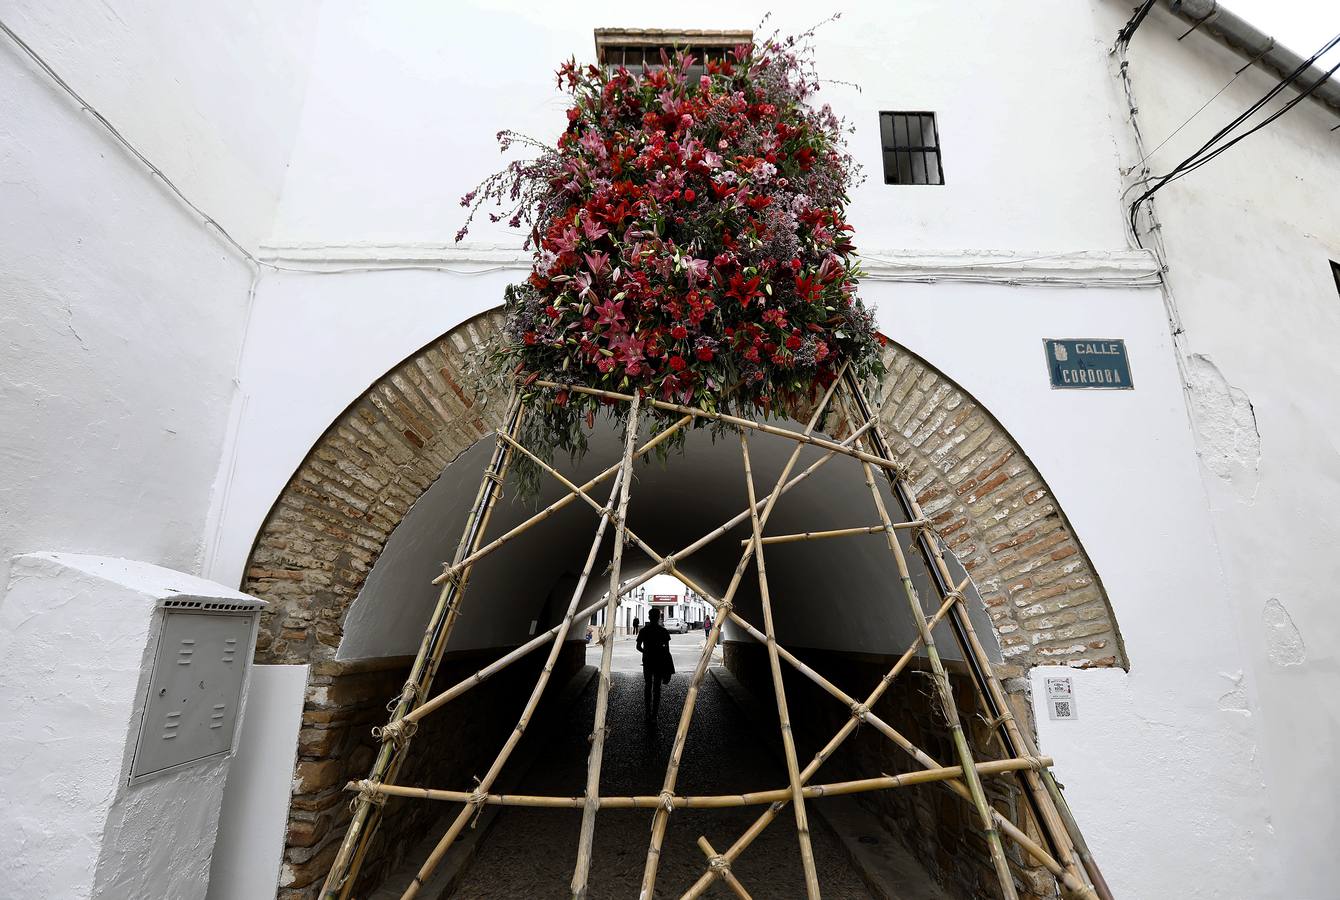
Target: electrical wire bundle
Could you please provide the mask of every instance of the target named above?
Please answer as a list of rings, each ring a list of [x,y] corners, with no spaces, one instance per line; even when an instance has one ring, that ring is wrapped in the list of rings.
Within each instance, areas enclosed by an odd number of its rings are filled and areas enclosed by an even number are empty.
[[[1324,84],[1340,67],[1340,63],[1332,67],[1277,110],[1244,132],[1221,144],[1232,132],[1308,71],[1320,58],[1340,43],[1339,33],[1276,84],[1263,96],[1216,133],[1198,149],[1167,173],[1154,179],[1155,183],[1131,204],[1129,216],[1132,233],[1137,235],[1136,222],[1140,205],[1162,188],[1205,165],[1238,143],[1282,116]]]

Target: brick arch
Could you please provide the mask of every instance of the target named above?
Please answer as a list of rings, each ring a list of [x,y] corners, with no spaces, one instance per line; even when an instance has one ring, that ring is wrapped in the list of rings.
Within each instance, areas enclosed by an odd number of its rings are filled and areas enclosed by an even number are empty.
[[[365,775],[374,750],[369,729],[385,721],[384,702],[400,692],[409,659],[336,661],[344,619],[391,534],[418,498],[454,459],[501,424],[504,401],[476,404],[464,387],[466,354],[486,344],[503,326],[498,309],[467,321],[402,361],[347,407],[310,450],[273,505],[253,544],[242,589],[269,602],[260,625],[257,662],[310,664],[278,896],[283,900],[314,898],[348,821],[347,781]],[[886,349],[887,375],[880,386],[885,432],[919,502],[971,573],[992,620],[1007,664],[1006,677],[1038,664],[1126,666],[1126,658],[1105,592],[1071,527],[1040,474],[1000,423],[960,387],[913,353],[892,343]],[[419,757],[402,772],[403,783],[465,783],[479,765],[469,748],[495,747],[505,736],[491,710],[528,690],[537,670],[520,663],[425,722],[421,740],[435,748],[431,763]],[[378,884],[430,826],[431,805],[407,803],[381,826],[359,888]],[[443,665],[438,689],[476,670],[484,661],[477,653]],[[582,666],[584,654],[562,660],[567,671]],[[929,846],[926,858],[937,859],[946,848]],[[1019,799],[1006,793],[998,801],[1011,808]],[[872,755],[872,772],[888,763]]]
[[[271,602],[262,622],[256,660],[263,663],[300,663],[333,660],[341,636],[343,619],[390,535],[416,500],[456,457],[499,425],[503,402],[476,405],[462,387],[464,355],[496,335],[503,323],[496,309],[468,321],[401,362],[351,404],[320,438],[281,493],[260,530],[246,568],[243,590]],[[1126,666],[1118,629],[1099,578],[1045,481],[1002,425],[964,390],[912,352],[890,342],[886,352],[887,374],[880,388],[886,434],[922,506],[971,573],[995,626],[1006,661],[1015,665]]]

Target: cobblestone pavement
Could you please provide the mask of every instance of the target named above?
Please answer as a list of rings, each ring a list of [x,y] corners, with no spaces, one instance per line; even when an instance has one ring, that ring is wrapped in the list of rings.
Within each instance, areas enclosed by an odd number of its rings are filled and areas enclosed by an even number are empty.
[[[566,898],[576,856],[581,811],[504,808],[453,896],[463,898]],[[700,692],[679,781],[679,793],[716,794],[777,788],[786,784],[785,769],[776,753],[753,734],[732,702],[709,675]],[[666,688],[658,721],[644,721],[641,674],[614,673],[610,707],[611,728],[604,757],[602,794],[658,794],[690,674],[681,670]],[[679,897],[703,872],[706,861],[695,840],[703,834],[722,852],[762,813],[764,806],[718,810],[679,810],[672,814],[657,883],[656,897]],[[650,835],[651,810],[605,810],[597,816],[596,845],[589,895],[594,898],[636,898]],[[523,793],[577,796],[583,792],[597,682],[594,678],[567,717],[548,732],[527,738],[543,741],[546,748],[516,790]],[[793,817],[789,806],[735,864],[733,870],[755,898],[792,898],[805,896]],[[825,898],[862,898],[870,895],[834,837],[821,822],[810,817],[815,853]],[[726,897],[734,895],[718,882],[707,896]],[[776,734],[761,737],[781,743]]]

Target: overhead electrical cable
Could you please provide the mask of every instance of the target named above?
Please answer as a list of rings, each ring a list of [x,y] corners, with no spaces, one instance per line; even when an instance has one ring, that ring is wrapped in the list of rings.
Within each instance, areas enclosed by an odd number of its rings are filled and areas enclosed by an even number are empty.
[[[1340,34],[1337,34],[1310,57],[1302,62],[1244,111],[1219,130],[1195,151],[1163,175],[1152,179],[1155,183],[1131,204],[1129,216],[1132,231],[1136,231],[1136,221],[1140,206],[1162,188],[1206,164],[1233,146],[1286,113],[1328,80],[1340,65],[1333,67],[1292,98],[1281,108],[1245,132],[1218,146],[1219,143],[1309,70],[1316,61],[1340,43]]]

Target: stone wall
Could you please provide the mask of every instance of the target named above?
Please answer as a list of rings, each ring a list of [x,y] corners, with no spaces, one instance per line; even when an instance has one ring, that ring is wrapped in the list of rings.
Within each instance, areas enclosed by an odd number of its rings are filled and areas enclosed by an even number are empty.
[[[885,826],[955,898],[998,898],[1001,892],[973,806],[939,784],[926,784],[855,795],[860,803],[876,815]],[[935,700],[927,666],[918,658],[899,675],[872,711],[943,766],[959,764],[950,737]],[[849,710],[831,696],[784,664],[784,678],[801,767],[805,766],[850,717]],[[921,765],[872,727],[863,725],[827,761],[814,781],[821,783],[918,771]],[[893,665],[897,658],[787,648],[848,694],[863,700]],[[986,724],[989,718],[962,664],[948,663],[953,694],[977,761],[1005,758],[998,741],[993,740]],[[752,642],[728,642],[724,648],[726,667],[750,690],[775,727],[776,717],[770,671],[764,646]],[[1053,900],[1057,895],[1055,880],[1008,839],[1003,839],[1021,900]],[[1038,837],[1016,779],[1006,775],[982,779],[992,806],[1033,836]],[[1021,726],[1031,730],[1026,699],[1011,695],[1012,706]],[[1005,678],[1006,687],[1021,686],[1018,679]],[[771,741],[780,755],[780,736]],[[1019,671],[1005,667],[1002,677]]]
[[[1007,431],[973,398],[915,355],[891,343],[886,354],[887,374],[875,392],[884,429],[905,478],[925,512],[969,572],[993,621],[1005,660],[1026,668],[1041,664],[1078,666],[1128,666],[1117,625],[1099,578],[1045,481]]]
[[[349,821],[351,793],[344,789],[348,781],[365,778],[377,748],[370,729],[387,721],[386,703],[399,695],[412,660],[404,657],[355,662],[323,661],[312,666],[299,741],[288,834],[280,880],[279,900],[309,900],[316,897]],[[406,764],[396,780],[398,784],[463,790],[473,787],[472,778],[488,767],[517,719],[538,676],[545,654],[538,652],[514,664],[425,719],[415,738]],[[356,896],[363,896],[380,883],[443,814],[458,812],[457,805],[392,797],[384,809],[384,818],[362,869]],[[504,651],[466,653],[446,659],[438,673],[433,692],[449,687],[491,662]],[[565,644],[552,677],[553,694],[585,663],[585,643],[572,641]]]

